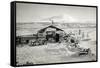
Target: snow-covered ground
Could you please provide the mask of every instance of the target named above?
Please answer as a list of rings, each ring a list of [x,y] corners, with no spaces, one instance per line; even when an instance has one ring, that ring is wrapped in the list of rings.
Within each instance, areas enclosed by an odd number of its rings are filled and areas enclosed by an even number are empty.
[[[36,64],[41,64],[52,63],[56,63],[71,62],[86,61],[91,61],[96,60],[96,56],[75,56],[77,57],[74,56],[73,58],[72,54],[76,53],[74,52],[70,52],[67,48],[65,44],[63,43],[60,44],[56,43],[51,44],[50,42],[50,44],[48,43],[47,45],[35,46],[28,46],[28,44],[23,46],[24,47],[17,47],[17,52],[16,50],[17,54],[17,64],[20,65],[24,65],[22,64],[27,65],[27,63]],[[89,45],[93,43],[89,42],[88,43],[89,49],[90,47],[93,51],[91,52],[95,54],[96,50],[95,52],[95,45]],[[85,47],[88,48],[87,46],[87,42],[83,42],[81,43],[80,44],[80,45]]]

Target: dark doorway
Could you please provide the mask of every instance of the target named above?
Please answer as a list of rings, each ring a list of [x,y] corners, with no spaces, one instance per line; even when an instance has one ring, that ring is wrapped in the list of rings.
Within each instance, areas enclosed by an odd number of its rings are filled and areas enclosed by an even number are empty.
[[[56,33],[56,37],[55,35],[56,39],[56,42],[59,42],[59,34]]]
[[[55,33],[52,32],[51,34],[47,34],[46,37],[47,41],[49,42],[56,43],[54,42],[59,42],[59,34]]]

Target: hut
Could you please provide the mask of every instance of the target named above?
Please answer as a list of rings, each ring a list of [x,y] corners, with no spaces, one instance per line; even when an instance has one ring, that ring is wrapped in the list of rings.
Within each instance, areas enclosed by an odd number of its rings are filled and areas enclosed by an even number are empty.
[[[52,25],[49,26],[39,30],[37,33],[38,38],[40,38],[44,39],[44,38],[49,42],[59,42],[60,39],[64,32],[63,30]]]

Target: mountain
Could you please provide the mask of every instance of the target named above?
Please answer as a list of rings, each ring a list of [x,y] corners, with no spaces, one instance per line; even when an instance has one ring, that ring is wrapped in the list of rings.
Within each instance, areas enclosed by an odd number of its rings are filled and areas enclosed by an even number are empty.
[[[71,23],[76,22],[78,22],[78,20],[74,18],[69,15],[67,15],[63,14],[63,15],[54,16],[47,18],[39,20],[42,22],[42,21],[46,22],[46,21],[50,22],[50,21],[62,23],[68,23],[73,22]]]

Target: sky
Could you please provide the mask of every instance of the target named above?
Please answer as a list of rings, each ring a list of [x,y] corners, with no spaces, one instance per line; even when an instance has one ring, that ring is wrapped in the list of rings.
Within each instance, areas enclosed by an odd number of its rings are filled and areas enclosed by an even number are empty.
[[[28,22],[26,23],[32,22],[47,21],[48,21],[49,18],[53,18],[54,21],[58,21],[58,22],[62,21],[69,22],[83,22],[81,23],[89,22],[96,23],[96,8],[92,7],[84,7],[70,6],[53,5],[38,4],[34,4],[22,3],[17,3],[16,8],[16,19],[17,23],[23,23]]]

